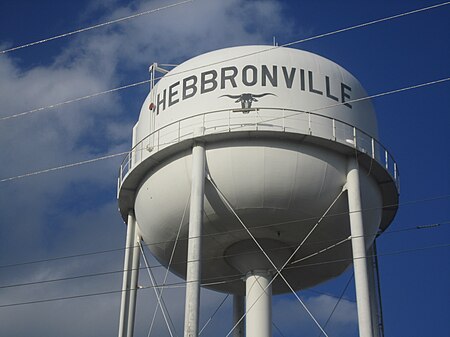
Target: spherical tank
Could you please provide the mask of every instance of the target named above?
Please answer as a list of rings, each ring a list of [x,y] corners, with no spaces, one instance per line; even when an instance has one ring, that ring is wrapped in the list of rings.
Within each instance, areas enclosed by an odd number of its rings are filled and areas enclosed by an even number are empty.
[[[341,274],[351,264],[351,242],[344,240],[350,236],[347,194],[345,190],[348,158],[355,157],[360,165],[361,196],[366,245],[370,246],[377,232],[386,228],[395,214],[396,207],[385,207],[396,203],[398,196],[397,168],[388,165],[390,156],[378,142],[376,116],[370,100],[362,99],[368,95],[354,76],[333,62],[315,54],[294,49],[263,46],[245,46],[214,51],[189,60],[171,70],[152,88],[143,105],[138,121],[133,130],[133,150],[124,162],[119,179],[119,207],[124,216],[133,208],[142,238],[156,258],[164,265],[168,265],[180,225],[180,233],[170,270],[185,278],[193,144],[200,141],[206,149],[206,173],[202,241],[202,283],[216,290],[239,294],[245,294],[245,285],[241,280],[242,275],[253,269],[271,269],[242,224],[247,227],[278,267],[282,266],[314,226],[319,223],[308,239],[286,265],[283,274],[296,290],[312,286]],[[281,293],[288,291],[282,279],[273,282],[273,293]]]

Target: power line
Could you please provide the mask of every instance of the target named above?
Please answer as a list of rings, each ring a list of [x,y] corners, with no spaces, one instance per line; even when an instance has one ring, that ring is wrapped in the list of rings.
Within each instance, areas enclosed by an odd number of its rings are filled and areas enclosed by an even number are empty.
[[[288,43],[281,45],[284,47],[313,40],[319,38],[325,37],[348,31],[359,28],[361,28],[395,19],[418,13],[437,8],[448,5],[450,4],[450,2],[445,2],[434,5],[402,13],[383,18],[352,26],[333,31],[317,35],[312,37],[299,40]]]
[[[111,89],[76,98],[69,100],[57,103],[47,106],[37,108],[8,116],[0,117],[0,121],[11,119],[28,115],[37,112],[49,109],[58,107],[72,103],[81,101],[96,97],[102,95],[138,86],[150,82],[150,80],[146,80],[137,82],[125,85]]]
[[[95,162],[116,157],[121,155],[125,155],[130,153],[134,151],[126,151],[128,152],[123,152],[104,156],[60,166],[37,171],[32,172],[25,174],[10,177],[6,178],[0,179],[0,183],[11,181],[28,177],[50,172],[64,169],[72,167]],[[323,108],[314,109],[315,111],[329,108],[339,106],[345,104],[356,102],[389,95],[424,87],[450,81],[450,77],[432,81],[401,88],[388,91],[352,100],[347,101],[344,103],[340,103],[333,105],[322,107]],[[64,103],[57,103],[60,104],[66,104]]]
[[[407,12],[379,19],[356,25],[336,30],[287,43],[280,46],[270,47],[260,51],[234,57],[185,70],[167,74],[163,76],[164,77],[169,77],[215,65],[229,61],[251,56],[273,50],[278,48],[290,46],[337,34],[364,27],[378,23],[383,22],[429,10],[448,5],[450,2],[446,2],[444,3],[438,4]],[[37,108],[14,114],[2,117],[0,117],[0,121],[1,121],[24,116],[37,112],[72,103],[88,99],[105,94],[111,93],[141,85],[150,82],[150,80],[144,80],[115,88],[77,98],[42,107]],[[158,77],[153,80],[161,79],[162,77]]]
[[[112,291],[99,292],[84,294],[69,296],[51,298],[39,300],[30,301],[14,303],[0,305],[0,308],[12,307],[17,306],[50,302],[75,299],[103,295],[121,293],[128,290],[110,290]],[[240,276],[239,278],[233,279],[226,281],[222,281],[202,283],[202,286],[210,286],[215,284],[219,284],[236,282],[241,280]],[[179,288],[184,287],[189,282],[183,281],[176,282],[166,285],[165,287]],[[156,285],[154,286],[139,286],[138,289],[147,289],[160,288],[164,286],[160,285]],[[218,279],[217,277],[208,280]],[[191,282],[196,282],[195,280]]]
[[[442,244],[434,245],[431,246],[421,247],[409,249],[399,250],[385,253],[368,255],[365,257],[346,258],[331,260],[300,265],[296,266],[296,265],[287,266],[284,270],[288,270],[292,269],[303,268],[321,265],[327,264],[344,262],[348,261],[352,261],[356,259],[368,258],[377,257],[384,257],[396,255],[421,251],[432,249],[446,248],[450,247],[450,243],[446,243]]]
[[[14,288],[17,287],[27,286],[43,284],[57,282],[73,280],[92,277],[105,276],[124,272],[123,269],[118,270],[94,273],[73,276],[61,278],[36,281],[12,284],[0,286],[0,289]],[[433,229],[438,228],[438,224],[425,224],[427,225],[412,226],[407,228],[385,233],[388,234],[404,232],[414,230]],[[213,257],[205,259],[201,259],[201,261],[210,261],[224,257],[241,256],[254,253],[252,251],[245,253],[229,254],[218,257]],[[310,245],[315,245],[319,243],[331,243],[330,248],[336,245],[332,241],[326,240],[328,241],[316,241],[308,243],[305,243],[305,246]],[[163,268],[167,268],[159,264],[147,267],[150,269]],[[355,237],[373,237],[374,233]],[[103,251],[99,253],[121,250],[125,250],[127,248],[122,248],[120,249]],[[186,263],[188,261],[180,261],[176,263],[177,265]],[[282,249],[297,247],[297,244],[292,246],[284,247]],[[281,248],[269,249],[269,251],[279,250]],[[88,253],[91,255],[97,254],[99,252]],[[165,280],[161,286],[162,288],[165,284]],[[450,221],[449,221],[443,224],[450,224]],[[136,270],[146,269],[142,267]],[[136,269],[129,269],[129,272]],[[146,246],[155,245],[153,244],[149,244]],[[89,254],[84,254],[81,256],[85,256]],[[321,253],[320,249],[317,253]],[[305,260],[312,256],[308,256]],[[131,250],[134,247],[130,247]],[[81,255],[76,255],[77,257]]]
[[[99,292],[69,296],[50,298],[46,299],[12,303],[6,304],[1,304],[0,308],[12,307],[19,306],[42,303],[66,300],[111,294],[121,293],[124,290],[113,290],[111,291]],[[378,256],[391,256],[400,254],[411,253],[420,251],[450,247],[450,243],[443,244],[435,245],[402,250],[367,256],[366,258]],[[230,280],[222,280],[223,276],[219,276],[212,278],[206,279],[203,281],[221,280],[221,281],[202,283],[202,287],[220,284],[224,284],[242,281],[242,275],[240,274],[226,276]],[[360,259],[366,257],[355,257],[357,258],[339,259],[313,263],[306,265],[285,267],[285,270],[307,267],[331,263],[347,261],[352,261],[355,259]],[[166,285],[144,286],[140,286],[139,289],[148,289],[166,287],[170,287],[175,288],[184,287],[189,281],[184,281],[180,282],[176,282]],[[192,282],[197,282],[197,280],[193,280]]]
[[[134,248],[133,246],[128,248],[124,247],[90,252],[56,257],[52,258],[13,263],[13,264],[0,265],[0,269],[23,266],[41,263],[50,262],[74,258],[84,257],[89,256],[109,253],[122,251]],[[450,220],[446,220],[437,222],[406,227],[395,230],[390,230],[383,232],[383,235],[415,230],[422,229],[434,229],[446,225],[450,225]],[[433,201],[450,198],[450,195],[443,195],[429,198],[425,198],[408,201],[394,205],[389,205],[385,207],[402,206],[414,204],[421,202]],[[318,217],[308,217],[310,218],[299,219],[252,227],[251,230],[256,230],[290,223],[314,220]],[[245,231],[242,229],[236,229],[227,231],[219,232],[212,234],[204,234],[200,236],[201,238],[220,235],[227,235],[232,233]],[[143,244],[147,247],[174,243],[176,240],[167,240],[158,242]],[[339,215],[351,214],[350,211],[345,213],[331,214],[325,217],[333,217]],[[312,245],[331,241],[313,241],[315,242],[305,243],[307,245]],[[370,233],[363,236],[372,236],[377,235],[377,233]],[[366,209],[360,210],[363,212],[374,209]],[[187,238],[180,238],[186,242]]]
[[[78,166],[92,163],[121,156],[125,155],[129,153],[129,151],[125,152],[124,152],[107,155],[100,157],[98,157],[91,159],[77,162],[63,165],[51,168],[45,169],[24,174],[12,177],[1,179],[0,182],[5,182],[37,175],[50,172],[61,170]]]
[[[0,51],[0,54],[4,54],[21,49],[44,43],[58,39],[66,37],[84,32],[103,27],[109,25],[125,21],[131,19],[150,14],[167,9],[172,8],[179,5],[194,1],[195,0],[186,0],[168,5],[154,9],[145,11],[124,17],[102,23],[73,31],[54,36],[22,45],[14,47]]]
[[[276,46],[271,46],[266,49],[261,50],[242,55],[237,56],[203,65],[198,66],[193,68],[180,71],[174,73],[170,73],[163,76],[164,77],[168,77],[177,75],[215,65],[221,64],[230,61],[235,60],[268,52],[279,48],[286,47],[314,40],[333,35],[371,25],[378,23],[383,22],[429,10],[439,7],[445,6],[450,4],[450,2],[446,2],[444,3],[438,4],[423,8],[406,12],[391,16],[379,19],[356,25],[350,26],[345,28],[339,29],[325,33],[312,36],[307,38],[301,39],[286,43],[282,45]],[[161,77],[154,79],[161,79]]]

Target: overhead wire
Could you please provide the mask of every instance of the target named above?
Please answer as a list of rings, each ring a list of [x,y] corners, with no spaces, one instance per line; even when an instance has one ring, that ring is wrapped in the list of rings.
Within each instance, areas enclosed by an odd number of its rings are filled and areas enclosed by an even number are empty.
[[[124,247],[83,253],[56,257],[52,258],[27,261],[3,265],[0,265],[0,269],[24,266],[41,263],[51,262],[68,259],[77,258],[108,253],[119,252],[134,248],[134,246],[130,246],[129,248]],[[438,228],[441,226],[450,225],[450,220],[441,221],[425,224],[411,226],[394,230],[388,230],[383,232],[383,236],[391,234],[415,230],[432,229]],[[286,222],[279,222],[261,226],[252,227],[251,230],[256,230],[273,226],[277,226],[288,223],[307,221],[316,219],[319,217],[311,217],[309,218],[299,219]],[[398,204],[394,206],[399,206],[416,203],[443,199],[446,198],[450,198],[450,195],[446,195],[442,197],[426,198]],[[209,234],[204,234],[200,236],[202,238],[219,235],[227,235],[232,233],[245,231],[242,229],[235,229],[237,230],[232,230]],[[147,247],[170,244],[176,242],[173,240],[162,241],[149,243],[143,245]],[[315,245],[320,243],[333,242],[328,240],[326,241],[315,241],[308,243],[304,243],[307,245]],[[370,237],[379,234],[378,233],[370,233],[363,236]],[[335,216],[335,213],[327,216],[330,217]],[[362,212],[364,212],[371,209],[363,209]],[[187,238],[180,238],[186,242]],[[103,275],[103,273],[99,273],[99,275]],[[349,215],[349,212],[344,213]],[[393,206],[392,204],[387,207]],[[343,213],[338,214],[342,215]],[[117,271],[112,272],[116,273]]]
[[[30,282],[0,286],[0,289],[11,288],[25,286],[38,285],[55,282],[64,281],[74,280],[76,279],[92,277],[109,275],[114,274],[123,273],[123,269],[119,270],[105,272],[88,274],[56,279],[43,280],[39,281]],[[321,295],[326,295],[331,297],[335,297],[333,294],[316,290],[310,289],[305,289],[305,291],[315,293]],[[157,265],[142,267],[140,267],[136,270],[143,270],[148,268],[151,270],[162,268],[166,268],[159,264]],[[160,288],[165,287],[171,288],[171,285],[169,284],[162,284],[157,286]],[[132,268],[127,271],[133,271],[134,269]],[[237,278],[238,274],[235,275]]]
[[[444,243],[442,244],[438,244],[430,246],[415,248],[399,250],[385,253],[373,254],[366,255],[366,257],[361,257],[347,258],[337,259],[325,261],[311,263],[298,265],[293,265],[285,267],[285,270],[303,268],[322,265],[327,264],[344,262],[349,261],[353,261],[359,259],[377,257],[383,257],[401,254],[410,253],[431,249],[447,248],[450,247],[450,243]]]
[[[41,170],[35,171],[20,175],[12,176],[0,179],[0,183],[2,183],[25,178],[38,175],[45,173],[61,170],[73,167],[113,158],[118,157],[116,156],[126,155],[133,152],[133,151],[122,152],[103,156],[91,159],[68,164],[64,165]],[[346,101],[347,102],[313,109],[316,111],[350,103],[388,95],[415,89],[450,81],[450,77],[445,78],[428,82],[414,85],[397,89],[384,92],[352,100]],[[168,143],[172,143],[172,141]]]
[[[149,83],[152,80],[144,80],[141,81],[125,85],[103,91],[87,95],[57,103],[50,105],[29,110],[11,115],[5,116],[0,117],[0,121],[11,119],[28,115],[37,112],[58,107],[69,104],[85,100],[106,94],[115,92]]]
[[[1,179],[0,183],[14,180],[21,179],[46,173],[63,170],[66,169],[82,165],[94,163],[96,162],[114,158],[121,156],[127,155],[130,151],[125,151],[127,152],[122,152],[110,154],[103,156],[90,159],[76,162],[62,165],[50,168],[40,170],[27,173],[20,175],[15,176]]]
[[[115,290],[100,292],[96,292],[92,293],[57,297],[30,301],[20,302],[4,304],[0,304],[0,308],[14,307],[19,306],[42,303],[81,298],[88,297],[103,295],[112,294],[117,294],[127,290],[120,290]],[[206,282],[202,283],[202,286],[210,286],[219,284],[235,282],[240,281],[240,277],[236,277],[235,279],[231,279],[227,281],[219,280],[221,281],[216,281]],[[166,287],[175,288],[185,288],[187,281],[181,281],[179,282],[174,282],[170,284],[166,285]],[[151,285],[147,286],[139,286],[138,290],[146,289],[161,288],[161,285],[156,285],[154,286]],[[213,278],[203,280],[207,281],[219,279],[218,277]],[[195,280],[191,282],[197,282]],[[223,277],[220,278],[223,279]]]
[[[179,5],[185,4],[189,2],[193,2],[195,0],[186,0],[180,2],[149,10],[141,12],[131,15],[112,20],[107,21],[102,23],[72,31],[43,39],[21,45],[10,48],[0,51],[0,54],[5,54],[14,51],[41,44],[52,41],[58,39],[70,36],[88,31],[117,23],[136,18],[141,16],[150,14],[158,12],[167,9],[175,7]]]
[[[176,72],[167,74],[163,76],[154,78],[154,80],[158,80],[164,77],[166,78],[199,69],[246,57],[266,52],[279,48],[291,46],[337,34],[387,21],[426,11],[440,7],[445,6],[450,4],[450,2],[445,2],[439,4],[433,5],[387,17],[335,30],[326,33],[315,35],[310,37],[289,42],[279,46],[268,47],[267,49],[234,57],[219,61]],[[76,102],[88,99],[102,95],[138,86],[149,82],[152,80],[144,80],[103,91],[65,101],[42,107],[37,108],[6,116],[0,117],[0,121],[2,121],[28,115],[37,112]]]
[[[444,2],[433,5],[402,13],[394,15],[379,19],[377,19],[364,23],[356,25],[351,26],[337,30],[317,35],[313,37],[307,38],[302,39],[281,45],[285,47],[313,40],[314,39],[321,38],[341,33],[349,31],[355,29],[361,28],[380,23],[399,18],[414,14],[445,6],[450,4],[450,2]]]
[[[2,285],[0,285],[0,289],[3,289],[20,287],[45,284],[64,281],[69,281],[84,278],[104,276],[122,273],[125,269],[120,269],[118,270],[92,273],[59,278],[50,279],[18,283]],[[250,251],[245,253],[227,254],[217,257],[204,258],[198,261],[206,262],[209,261],[213,261],[219,259],[232,257],[249,255],[257,251]],[[125,270],[129,272],[136,270],[150,269],[151,270],[155,269],[162,268],[166,269],[166,267],[160,264],[151,266],[141,267],[136,269],[132,268]],[[304,258],[299,261],[293,261],[294,263],[291,262],[290,265],[296,264],[312,257],[321,253],[322,252],[311,254]],[[270,249],[266,250],[271,252],[283,249],[295,248],[298,245],[292,245],[287,247]],[[184,260],[173,264],[176,265],[184,264],[188,261]],[[334,248],[337,244],[333,244],[328,247]],[[165,283],[161,283],[161,287],[164,287]],[[346,259],[341,261],[347,261]]]
[[[0,308],[12,307],[49,302],[95,296],[120,293],[124,290],[111,290],[113,291],[97,292],[70,296],[66,296],[29,301],[3,304],[0,304]],[[377,256],[377,257],[384,256],[390,256],[421,251],[450,247],[450,243],[441,244],[428,246],[418,247],[410,249],[400,250],[374,255],[366,256],[366,258]],[[242,274],[237,274],[235,275],[227,275],[228,280],[223,280],[224,276],[213,277],[202,281],[210,281],[202,283],[203,287],[234,282],[242,282]],[[361,259],[365,257],[354,257],[356,258],[328,260],[330,261],[317,262],[306,265],[285,267],[285,270],[301,268],[331,263],[340,262],[347,260]],[[181,282],[176,282],[166,285],[166,287],[175,288],[184,288],[187,282],[186,280]],[[162,288],[160,284],[155,286],[140,286],[139,289],[143,289]],[[195,280],[191,282],[198,282]],[[212,281],[214,280],[220,280],[218,281]]]
[[[22,178],[43,173],[49,172],[54,170],[68,168],[73,166],[77,166],[78,163],[74,163],[55,168],[44,170],[37,172],[33,172],[19,177]],[[391,93],[394,93],[412,89],[417,88],[428,85],[435,84],[443,82],[448,81],[450,78],[447,78],[439,80],[433,82],[435,83],[430,82],[425,84],[421,84],[405,89],[405,88],[392,91]],[[372,24],[385,21],[389,19],[395,18],[419,12],[426,9],[412,11],[409,14],[397,15],[385,19],[375,20],[371,23],[362,24],[357,26],[357,28],[363,27]],[[90,294],[77,296],[73,296],[64,298],[39,301],[33,302],[34,303],[48,302],[48,301],[68,299],[91,296],[99,295],[111,293],[112,292],[102,292],[104,293]],[[87,163],[94,162],[99,160],[103,160],[128,153],[129,152],[123,153],[110,155],[85,161],[82,163]],[[148,81],[144,81],[137,84],[133,84],[121,87],[123,89],[112,89],[104,93],[116,91],[124,89],[127,87],[130,87],[149,82]],[[309,38],[293,42],[282,46],[286,46],[294,44],[311,40],[313,38]],[[435,8],[441,6],[449,4],[445,3],[431,6],[427,9]],[[334,312],[334,311],[339,303],[340,299],[339,300],[334,307],[330,316],[327,321],[328,322]],[[27,114],[45,109],[46,108],[40,108],[30,112],[26,113]],[[78,99],[71,100],[70,104],[71,103],[83,99],[88,99],[86,98],[82,98]],[[14,118],[14,116],[7,116],[6,118],[0,118],[0,120]],[[339,32],[349,31],[351,27],[340,30]],[[332,35],[331,33],[321,34],[320,38],[321,37]],[[372,96],[377,97],[383,96],[390,93],[380,94]],[[97,96],[102,93],[94,94],[89,96],[89,98]],[[193,0],[185,1],[174,5],[188,2]],[[9,180],[0,180],[0,182],[9,181]],[[60,106],[59,105],[49,106],[50,107]],[[24,303],[25,304],[31,304],[32,302]],[[70,103],[65,103],[60,103],[60,105]],[[118,22],[125,19],[119,19]],[[15,116],[24,115],[24,113]],[[344,291],[341,296],[342,297],[345,291]],[[63,38],[63,35],[59,36]],[[367,99],[366,97],[361,99]],[[443,245],[446,247],[449,245]],[[0,305],[0,307],[5,307],[1,305]],[[36,42],[32,44],[37,44]],[[19,49],[18,47],[14,49]],[[346,288],[348,287],[348,282]],[[222,305],[224,301],[220,304]],[[20,303],[16,305],[21,305]],[[184,284],[187,282],[183,282]],[[6,305],[7,306],[11,305]]]

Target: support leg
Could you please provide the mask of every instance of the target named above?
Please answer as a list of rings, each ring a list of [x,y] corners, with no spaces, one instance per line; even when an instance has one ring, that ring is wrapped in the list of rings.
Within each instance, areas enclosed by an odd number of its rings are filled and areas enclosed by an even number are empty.
[[[129,288],[130,290],[131,272],[131,258],[133,246],[133,242],[135,227],[136,226],[133,211],[128,212],[127,232],[127,236],[125,246],[125,256],[123,266],[122,294],[120,303],[119,326],[119,332],[118,337],[125,337],[127,333],[127,326],[128,310],[130,297]]]
[[[233,295],[233,326],[237,324],[238,324],[236,327],[233,332],[233,337],[244,337],[244,332],[245,324],[244,326],[245,319],[243,319],[238,323],[238,322],[244,314],[245,312],[245,301],[244,296],[237,295]]]
[[[347,186],[349,207],[350,227],[352,239],[353,262],[354,266],[355,282],[359,330],[360,337],[373,337],[372,318],[370,298],[368,273],[367,248],[365,242],[361,200],[359,172],[357,160],[354,158],[350,158],[348,163]]]
[[[185,322],[184,329],[184,337],[198,337],[199,310],[200,294],[201,272],[201,239],[203,216],[204,190],[205,178],[205,148],[203,143],[196,143],[193,148],[192,159],[192,181],[189,225],[188,254],[186,282]]]
[[[380,337],[379,334],[378,324],[379,320],[378,313],[378,300],[376,288],[375,273],[374,256],[373,258],[374,251],[372,245],[367,252],[368,256],[368,269],[369,287],[370,297],[371,309],[372,319],[373,337]]]
[[[272,305],[271,301],[272,297],[272,288],[269,284],[271,280],[270,274],[266,271],[252,271],[247,274],[246,279],[246,309],[247,313],[246,318],[246,337],[272,337]]]
[[[133,243],[131,263],[130,287],[129,304],[127,333],[126,337],[133,337],[134,329],[135,316],[136,306],[136,302],[138,283],[139,268],[140,256],[140,244],[141,238],[139,233],[138,228],[135,228],[135,233]]]

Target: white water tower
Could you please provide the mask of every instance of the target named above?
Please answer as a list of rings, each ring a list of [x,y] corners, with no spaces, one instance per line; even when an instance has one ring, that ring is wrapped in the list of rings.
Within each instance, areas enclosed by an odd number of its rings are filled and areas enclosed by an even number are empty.
[[[246,46],[218,50],[190,59],[164,75],[152,89],[144,102],[138,121],[134,127],[132,149],[120,168],[118,195],[120,212],[127,223],[127,247],[131,247],[143,240],[161,264],[168,266],[179,230],[180,220],[184,219],[170,268],[172,272],[187,280],[184,337],[197,336],[200,286],[206,283],[209,288],[235,295],[235,336],[244,336],[240,312],[246,312],[245,327],[247,337],[271,337],[271,295],[310,287],[340,275],[353,262],[354,266],[360,336],[375,336],[369,264],[366,254],[378,232],[386,229],[396,214],[398,199],[398,172],[395,161],[378,140],[376,116],[367,94],[355,77],[338,65],[320,56],[296,49],[262,46]],[[140,248],[126,250],[119,336],[132,337]],[[188,215],[182,216],[189,200]]]

